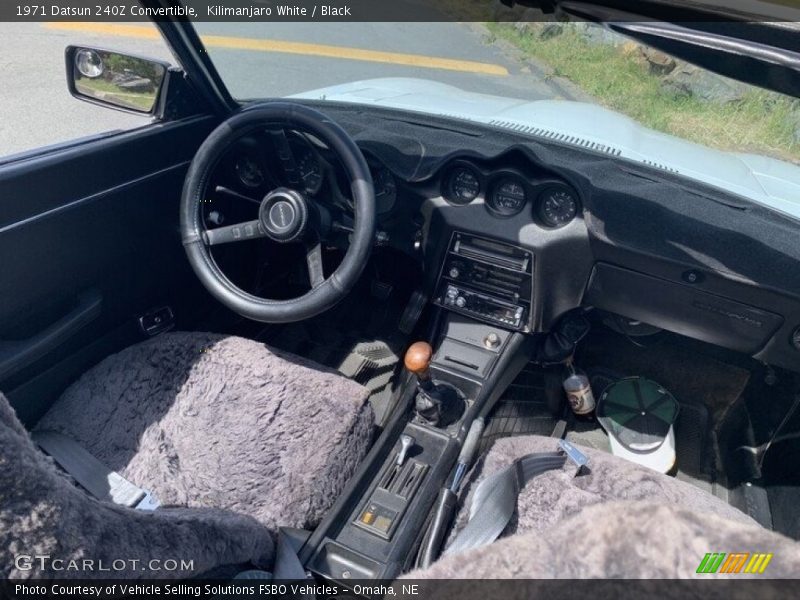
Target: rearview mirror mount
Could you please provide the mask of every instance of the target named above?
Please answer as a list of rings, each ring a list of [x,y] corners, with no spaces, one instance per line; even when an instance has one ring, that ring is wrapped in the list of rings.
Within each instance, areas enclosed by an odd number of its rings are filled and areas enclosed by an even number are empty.
[[[121,53],[109,50],[75,46],[67,46],[66,51],[67,80],[70,93],[78,99],[124,111],[140,114],[158,115],[160,106],[160,100],[171,65],[165,62]]]

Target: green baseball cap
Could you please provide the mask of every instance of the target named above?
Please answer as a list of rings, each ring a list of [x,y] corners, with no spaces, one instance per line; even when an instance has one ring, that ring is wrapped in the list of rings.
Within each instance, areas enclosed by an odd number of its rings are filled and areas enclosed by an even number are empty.
[[[659,384],[643,377],[631,377],[616,381],[606,388],[598,401],[596,414],[599,422],[608,434],[613,454],[664,473],[668,472],[674,465],[676,457],[675,449],[674,426],[679,410],[679,404],[669,391]]]

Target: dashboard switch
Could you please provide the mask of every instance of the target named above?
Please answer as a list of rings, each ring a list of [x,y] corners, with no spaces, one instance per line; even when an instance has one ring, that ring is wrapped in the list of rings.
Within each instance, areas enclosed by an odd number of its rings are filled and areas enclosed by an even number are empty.
[[[494,332],[491,332],[485,336],[484,340],[484,344],[487,348],[491,349],[495,349],[501,344],[501,340],[498,334]]]

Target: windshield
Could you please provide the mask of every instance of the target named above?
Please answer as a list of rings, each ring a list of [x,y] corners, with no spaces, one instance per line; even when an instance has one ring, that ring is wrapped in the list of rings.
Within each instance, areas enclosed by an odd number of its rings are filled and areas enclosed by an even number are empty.
[[[362,82],[384,78],[403,78],[443,84],[465,91],[522,101],[573,100],[604,106],[629,117],[647,127],[718,149],[759,154],[800,163],[800,110],[790,98],[726,78],[678,60],[598,26],[581,23],[528,22],[522,23],[342,23],[199,23],[195,25],[230,92],[237,100],[289,96],[360,81],[361,95],[351,89],[349,94],[319,93],[317,99],[365,100],[441,114],[467,113],[456,91],[442,88],[433,103],[434,87],[411,81],[366,85]],[[488,115],[488,107],[472,106],[471,112]],[[529,111],[535,117],[535,104]]]
[[[594,24],[530,20],[515,22],[439,22],[367,23],[345,22],[261,23],[196,23],[198,32],[232,96],[240,101],[281,97],[374,105],[460,118],[606,152],[721,188],[800,218],[800,103],[795,99],[725,77],[673,57]]]

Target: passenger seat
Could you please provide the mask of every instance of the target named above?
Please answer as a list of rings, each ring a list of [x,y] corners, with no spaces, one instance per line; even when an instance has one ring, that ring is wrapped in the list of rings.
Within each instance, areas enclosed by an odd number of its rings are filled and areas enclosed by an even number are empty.
[[[747,515],[710,494],[687,483],[598,450],[578,447],[590,460],[577,476],[575,465],[568,460],[563,468],[547,471],[534,477],[519,493],[516,512],[500,538],[492,544],[445,555],[428,569],[408,573],[408,579],[559,578],[678,578],[708,576],[697,572],[707,553],[772,553],[766,572],[770,578],[795,577],[800,570],[800,544],[762,527]],[[459,509],[449,540],[450,545],[467,523],[472,499],[479,482],[531,453],[551,453],[559,449],[556,438],[527,436],[499,439],[475,465],[462,489]],[[736,576],[757,576],[743,573],[750,559],[748,555]]]

